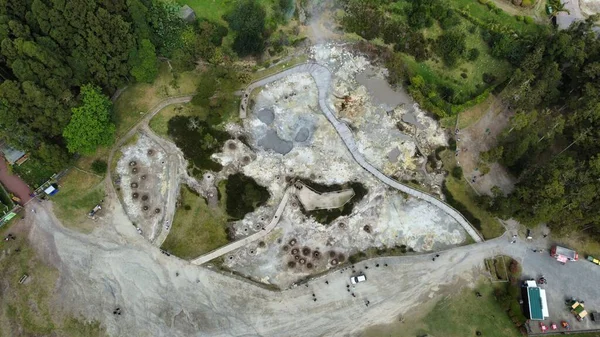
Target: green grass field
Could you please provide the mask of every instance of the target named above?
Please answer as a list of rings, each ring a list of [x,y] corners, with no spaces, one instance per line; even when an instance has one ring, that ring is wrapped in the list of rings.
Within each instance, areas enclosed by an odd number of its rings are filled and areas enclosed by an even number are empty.
[[[142,83],[133,84],[126,88],[116,101],[114,105],[114,109],[117,137],[122,135],[126,132],[141,119],[146,112],[161,101],[169,97],[191,94],[195,92],[197,83],[198,75],[198,71],[193,71],[181,73],[176,81],[167,63],[161,63],[158,77],[152,84]]]
[[[102,177],[86,173],[76,169],[71,169],[67,175],[59,182],[59,192],[51,198],[54,204],[54,212],[64,226],[86,233],[92,232],[95,222],[87,217],[89,211],[104,198],[104,185]]]
[[[228,243],[227,235],[225,231],[226,227],[227,217],[225,209],[225,198],[221,191],[220,207],[214,208],[209,208],[204,199],[193,192],[187,187],[182,187],[181,192],[181,206],[177,208],[170,232],[161,248],[168,251],[181,258],[188,259],[194,258],[224,245]]]
[[[390,325],[374,327],[365,331],[364,337],[410,337],[427,335],[432,336],[457,337],[476,336],[476,331],[480,331],[482,336],[491,337],[516,337],[521,335],[494,297],[494,287],[488,279],[481,279],[475,289],[466,288],[460,291],[453,291],[453,295],[438,302],[431,308],[425,305],[413,309],[404,322],[398,322]],[[477,297],[475,291],[481,293],[482,297]]]
[[[231,11],[239,0],[177,0],[178,3],[182,5],[189,5],[195,12],[197,17],[206,19],[210,21],[222,24],[227,26],[227,22],[223,19],[223,15]],[[267,13],[267,17],[271,15],[273,6],[276,2],[276,0],[257,0],[265,9]]]

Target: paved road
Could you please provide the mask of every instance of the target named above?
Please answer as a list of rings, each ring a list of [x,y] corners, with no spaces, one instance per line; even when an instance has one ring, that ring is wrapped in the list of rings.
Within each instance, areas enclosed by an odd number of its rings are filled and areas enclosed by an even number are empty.
[[[264,227],[264,229],[237,241],[231,243],[225,246],[219,248],[190,261],[193,264],[200,265],[239,248],[243,247],[249,243],[257,240],[266,236],[276,227],[287,204],[291,195],[295,192],[295,188],[290,185],[285,192],[272,219],[268,225]]]
[[[317,63],[305,63],[278,73],[250,84],[245,91],[240,108],[240,117],[246,113],[248,97],[253,90],[259,87],[286,77],[296,73],[309,73],[315,81],[317,86],[319,95],[318,97],[319,105],[321,110],[336,130],[339,135],[357,163],[385,184],[410,195],[428,202],[438,207],[456,220],[465,230],[475,242],[482,242],[483,238],[460,212],[444,202],[428,194],[398,182],[388,177],[368,162],[359,151],[351,131],[349,127],[344,123],[338,120],[334,113],[335,108],[331,104],[329,100],[332,80],[332,75],[329,69]]]

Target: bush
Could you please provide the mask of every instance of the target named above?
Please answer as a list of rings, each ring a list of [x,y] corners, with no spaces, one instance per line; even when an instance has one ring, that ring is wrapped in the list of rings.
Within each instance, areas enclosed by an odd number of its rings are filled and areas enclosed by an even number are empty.
[[[483,81],[487,84],[491,84],[495,82],[496,80],[496,76],[493,75],[488,73],[484,73],[482,76]]]
[[[488,0],[479,0],[477,1],[481,4],[485,4],[484,5],[488,3]]]
[[[468,60],[471,61],[475,61],[479,58],[480,54],[480,52],[477,48],[473,48],[469,50],[468,55]]]
[[[107,169],[107,162],[103,160],[97,159],[91,164],[91,170],[97,174],[102,174],[106,173]]]
[[[464,79],[468,78],[468,75],[467,74],[463,72],[462,74],[461,72],[461,77]]]
[[[520,15],[516,15],[518,16],[515,16],[516,21],[521,22],[519,21],[523,21],[524,17]]]
[[[462,179],[463,175],[463,171],[462,167],[458,166],[455,166],[452,170],[452,176],[457,179]]]
[[[524,18],[524,22],[527,24],[532,24],[534,21],[532,17],[526,16]]]
[[[496,7],[496,6],[493,2],[489,1],[486,4],[486,5],[490,11],[493,11]]]

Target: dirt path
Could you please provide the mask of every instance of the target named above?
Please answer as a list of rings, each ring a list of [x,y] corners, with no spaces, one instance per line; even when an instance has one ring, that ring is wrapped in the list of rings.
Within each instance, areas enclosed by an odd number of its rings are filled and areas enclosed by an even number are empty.
[[[0,159],[0,182],[4,185],[7,190],[15,195],[21,199],[21,206],[27,202],[31,199],[30,195],[32,192],[28,185],[19,177],[15,175],[9,174],[7,164],[2,157]]]
[[[479,162],[480,153],[487,151],[495,147],[497,143],[497,139],[509,123],[511,114],[507,109],[500,99],[494,99],[492,103],[483,117],[469,127],[461,130],[457,136],[457,145],[458,155],[457,159],[463,169],[463,175],[478,194],[483,194],[492,195],[491,189],[497,185],[504,193],[508,194],[513,190],[516,179],[503,167],[497,163],[489,165],[490,169],[489,173],[483,175],[481,171],[482,166]]]

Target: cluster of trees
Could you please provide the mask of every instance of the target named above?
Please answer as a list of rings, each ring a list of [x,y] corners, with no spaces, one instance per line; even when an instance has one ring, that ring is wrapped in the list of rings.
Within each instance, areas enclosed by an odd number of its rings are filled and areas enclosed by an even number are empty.
[[[510,126],[502,137],[499,148],[488,154],[493,159],[499,158],[518,178],[517,190],[505,197],[499,193],[491,200],[485,199],[484,203],[500,215],[506,217],[514,216],[526,224],[548,223],[554,230],[561,231],[585,230],[600,236],[600,125],[600,42],[592,29],[593,17],[585,22],[576,23],[570,29],[558,32],[538,41],[514,74],[504,91],[504,98],[516,111]]]
[[[479,33],[489,47],[491,55],[499,59],[506,60],[518,67],[536,39],[536,34],[516,34],[500,22],[484,22],[470,16],[468,12],[454,8],[450,1],[438,0],[425,0],[403,1],[402,7],[389,0],[362,1],[358,0],[340,0],[345,10],[345,15],[342,20],[342,24],[347,31],[356,33],[368,40],[382,38],[385,43],[393,47],[394,52],[413,56],[417,62],[423,62],[434,57],[439,58],[449,70],[455,69],[465,62],[475,62],[482,53],[478,48],[467,48],[467,36]],[[424,107],[442,117],[454,114],[458,107],[476,99],[480,95],[485,95],[489,88],[498,84],[494,76],[486,73],[480,80],[480,85],[475,89],[464,90],[453,82],[444,79],[445,75],[438,76],[438,80],[422,83],[422,78],[411,72],[406,66],[400,57],[392,57],[387,60],[387,66],[393,75],[389,78],[392,83],[401,81],[411,87],[412,94]],[[443,30],[436,38],[426,37],[425,30],[435,25]],[[467,78],[467,74],[463,72],[462,77]]]
[[[201,20],[187,25],[179,16],[180,6],[172,0],[53,1],[45,0],[1,0],[0,11],[0,138],[18,148],[30,151],[34,157],[56,171],[67,165],[72,153],[92,154],[97,146],[108,145],[114,140],[114,128],[112,108],[108,97],[118,88],[133,80],[140,82],[152,82],[158,76],[158,56],[171,58],[177,71],[194,68],[198,59],[217,60],[223,57],[218,48],[228,31],[224,26]]]

